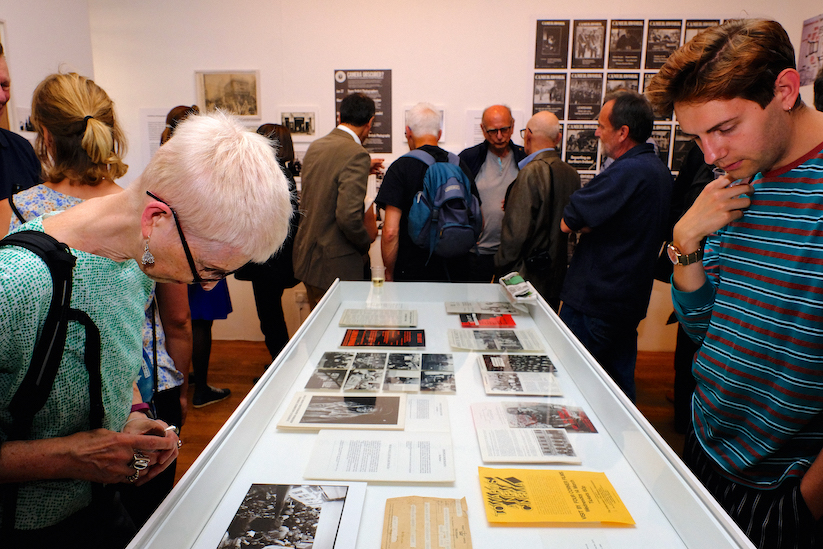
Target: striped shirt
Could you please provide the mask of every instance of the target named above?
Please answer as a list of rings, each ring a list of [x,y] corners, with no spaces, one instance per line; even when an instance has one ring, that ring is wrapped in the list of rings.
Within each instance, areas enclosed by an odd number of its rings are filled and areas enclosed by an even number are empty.
[[[823,448],[823,143],[792,164],[754,177],[752,203],[741,218],[708,237],[703,260],[708,282],[696,292],[687,293],[671,290],[679,319],[691,337],[702,344],[692,366],[697,385],[693,398],[693,420],[698,441],[718,466],[735,481],[752,487],[773,488],[789,477],[801,477]]]

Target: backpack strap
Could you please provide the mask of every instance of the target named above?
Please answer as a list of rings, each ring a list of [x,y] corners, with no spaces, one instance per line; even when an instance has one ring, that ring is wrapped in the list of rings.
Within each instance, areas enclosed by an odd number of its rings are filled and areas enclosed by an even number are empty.
[[[424,163],[428,166],[431,167],[436,161],[432,155],[427,152],[422,150],[418,148],[408,152],[402,156],[413,158],[418,160]]]
[[[15,216],[17,217],[21,224],[26,222],[26,221],[14,203],[13,198],[14,195],[10,195],[8,198],[8,201],[11,209]]]
[[[38,255],[49,268],[53,284],[53,294],[42,332],[34,348],[30,365],[20,386],[10,402],[9,409],[13,421],[6,440],[25,440],[29,438],[34,417],[46,403],[56,377],[63,354],[69,321],[80,322],[85,327],[86,337],[84,355],[89,378],[90,427],[94,429],[102,427],[104,412],[102,397],[102,376],[100,366],[100,332],[86,312],[70,308],[72,285],[72,272],[76,259],[65,245],[44,232],[29,230],[11,234],[0,240],[0,246],[12,245],[24,248]],[[18,484],[7,484],[3,490],[3,531],[14,529]]]

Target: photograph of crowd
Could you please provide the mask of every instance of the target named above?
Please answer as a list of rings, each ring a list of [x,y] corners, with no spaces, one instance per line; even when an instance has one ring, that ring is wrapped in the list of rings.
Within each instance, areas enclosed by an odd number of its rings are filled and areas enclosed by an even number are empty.
[[[348,488],[345,486],[252,484],[216,549],[273,549],[281,547],[299,549],[331,549],[335,547],[337,527],[341,517]],[[330,527],[318,528],[321,522],[328,523]]]

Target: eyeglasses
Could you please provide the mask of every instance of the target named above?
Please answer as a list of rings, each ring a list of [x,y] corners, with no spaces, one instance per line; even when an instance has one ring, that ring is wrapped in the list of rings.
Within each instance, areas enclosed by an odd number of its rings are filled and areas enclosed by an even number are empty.
[[[188,262],[193,278],[193,283],[202,284],[217,282],[227,277],[232,272],[215,272],[216,276],[211,278],[205,279],[198,273],[194,260],[180,224],[178,216],[173,207],[150,191],[146,191],[146,194],[152,198],[168,206],[173,216],[174,221],[181,240],[182,246]]]
[[[533,134],[533,131],[529,128],[528,127],[520,130],[520,134],[521,138],[525,139],[526,135],[527,130],[529,134]]]
[[[512,130],[512,126],[506,126],[508,127],[504,127],[492,129],[483,128],[485,132],[491,135],[494,135],[498,133],[502,134],[506,134],[510,132]]]

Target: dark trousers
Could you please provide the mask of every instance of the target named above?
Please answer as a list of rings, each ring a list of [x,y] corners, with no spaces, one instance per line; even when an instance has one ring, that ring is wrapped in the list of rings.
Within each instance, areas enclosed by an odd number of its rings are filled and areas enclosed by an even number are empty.
[[[703,450],[691,426],[686,435],[683,459],[712,495],[758,549],[811,549],[823,546],[823,520],[815,520],[800,493],[800,479],[788,479],[775,489],[767,490],[748,487],[732,481],[720,473],[712,460]]]
[[[632,401],[636,402],[636,393],[634,376],[637,354],[637,322],[622,320],[607,320],[587,315],[564,303],[559,316],[585,347]]]
[[[273,360],[290,340],[282,306],[282,296],[285,288],[281,285],[253,278],[252,283],[256,307],[261,329],[264,335],[266,346]]]

